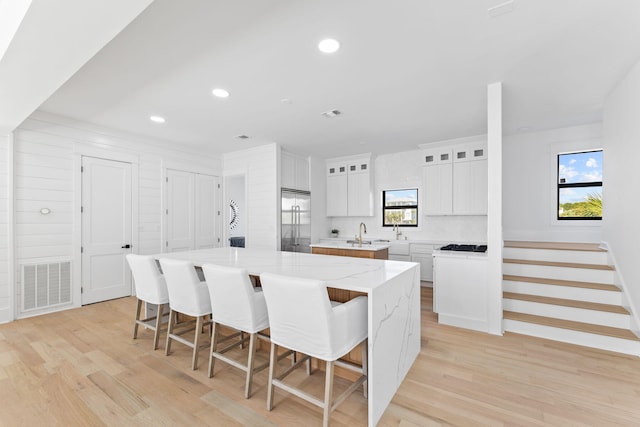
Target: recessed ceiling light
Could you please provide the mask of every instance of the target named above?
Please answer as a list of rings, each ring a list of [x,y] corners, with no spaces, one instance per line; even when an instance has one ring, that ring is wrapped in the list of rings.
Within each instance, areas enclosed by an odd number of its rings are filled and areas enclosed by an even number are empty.
[[[325,39],[321,41],[320,41],[318,45],[318,49],[322,52],[327,53],[333,53],[339,50],[340,46],[340,44],[337,40],[333,39]]]
[[[228,91],[224,89],[218,88],[212,90],[212,94],[217,97],[222,98],[226,98],[230,95]]]
[[[150,116],[150,120],[157,123],[164,123],[166,121],[165,118],[158,116]]]

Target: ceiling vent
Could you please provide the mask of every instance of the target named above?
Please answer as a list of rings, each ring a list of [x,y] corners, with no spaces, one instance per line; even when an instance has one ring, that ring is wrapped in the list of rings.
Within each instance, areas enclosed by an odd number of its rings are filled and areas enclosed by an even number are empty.
[[[249,136],[244,134],[239,135],[235,136],[236,139],[240,139],[244,140],[245,139],[249,139]]]
[[[342,114],[342,112],[336,109],[332,110],[331,110],[321,113],[323,117],[332,118]]]

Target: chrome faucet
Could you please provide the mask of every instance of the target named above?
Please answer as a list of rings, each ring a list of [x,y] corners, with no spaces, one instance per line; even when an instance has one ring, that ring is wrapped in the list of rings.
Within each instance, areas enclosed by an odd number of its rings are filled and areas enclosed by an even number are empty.
[[[364,227],[364,231],[365,235],[367,233],[366,226],[362,221],[359,226],[359,235],[357,239],[358,241],[359,247],[362,247],[362,230]]]
[[[399,229],[399,225],[396,223],[394,223],[393,226],[393,231],[394,231],[396,236],[396,240],[399,240],[399,236],[402,235],[402,231]]]

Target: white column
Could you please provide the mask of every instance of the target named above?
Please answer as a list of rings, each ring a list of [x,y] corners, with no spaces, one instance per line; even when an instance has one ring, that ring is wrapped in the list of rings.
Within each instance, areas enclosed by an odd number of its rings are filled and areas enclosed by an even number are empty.
[[[488,193],[487,234],[488,255],[487,270],[487,293],[488,333],[502,335],[503,331],[502,324],[502,250],[503,246],[502,225],[502,82],[497,82],[488,85],[487,115],[488,135]]]

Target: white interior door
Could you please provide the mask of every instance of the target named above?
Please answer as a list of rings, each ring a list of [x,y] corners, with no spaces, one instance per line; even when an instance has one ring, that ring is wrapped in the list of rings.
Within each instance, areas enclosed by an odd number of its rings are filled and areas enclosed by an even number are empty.
[[[194,196],[195,174],[182,171],[167,169],[167,237],[166,246],[167,252],[171,252],[191,250],[195,249],[195,209]]]
[[[218,225],[221,218],[216,196],[218,194],[219,178],[214,176],[198,174],[195,177],[195,191],[196,195],[195,200],[195,222],[196,236],[195,248],[200,249],[213,248],[219,246]]]
[[[131,275],[126,263],[125,255],[131,252],[132,232],[132,204],[131,163],[87,157],[82,157],[82,305],[131,295]]]

